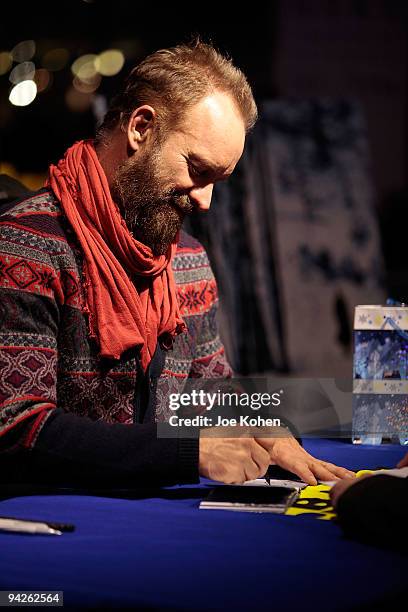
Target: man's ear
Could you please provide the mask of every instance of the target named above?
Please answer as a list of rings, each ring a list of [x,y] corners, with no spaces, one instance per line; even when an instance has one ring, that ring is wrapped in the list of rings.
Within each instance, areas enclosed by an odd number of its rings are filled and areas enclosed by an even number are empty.
[[[156,112],[150,105],[144,105],[134,110],[128,123],[127,132],[128,143],[131,149],[134,151],[138,150],[140,145],[149,139],[151,136],[155,127],[156,117]]]

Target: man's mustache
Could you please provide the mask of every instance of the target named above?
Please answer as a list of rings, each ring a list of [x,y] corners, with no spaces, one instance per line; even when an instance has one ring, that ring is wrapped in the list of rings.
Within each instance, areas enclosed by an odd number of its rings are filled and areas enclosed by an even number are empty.
[[[194,206],[191,201],[188,195],[184,194],[180,195],[174,195],[172,199],[173,206],[174,205],[178,207],[184,214],[189,214],[193,212],[194,208]]]
[[[147,208],[154,209],[159,208],[164,205],[169,205],[176,209],[178,212],[182,212],[184,215],[193,213],[194,206],[190,199],[188,195],[184,194],[180,194],[172,191],[165,195],[155,201],[150,202],[146,204],[142,208]]]

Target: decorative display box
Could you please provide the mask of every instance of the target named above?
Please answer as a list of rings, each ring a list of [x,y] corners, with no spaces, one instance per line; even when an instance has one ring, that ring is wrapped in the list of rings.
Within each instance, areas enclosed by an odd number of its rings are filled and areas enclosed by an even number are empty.
[[[384,441],[398,441],[402,444],[408,444],[408,390],[407,367],[408,341],[408,308],[404,306],[357,306],[355,310],[354,329],[353,408],[352,434],[354,443],[371,444],[379,444]]]

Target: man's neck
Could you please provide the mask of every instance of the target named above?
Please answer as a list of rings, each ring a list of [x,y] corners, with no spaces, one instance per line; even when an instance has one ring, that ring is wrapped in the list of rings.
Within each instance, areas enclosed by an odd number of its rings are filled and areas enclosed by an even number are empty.
[[[128,157],[126,142],[126,137],[121,131],[120,134],[114,133],[105,141],[96,144],[95,149],[100,163],[105,173],[109,186],[113,183],[117,167],[125,161]]]

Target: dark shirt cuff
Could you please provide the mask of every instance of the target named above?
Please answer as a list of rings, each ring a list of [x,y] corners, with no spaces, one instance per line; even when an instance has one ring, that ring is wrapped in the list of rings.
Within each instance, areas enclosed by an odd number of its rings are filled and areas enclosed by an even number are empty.
[[[156,423],[148,423],[129,425],[116,423],[110,424],[103,421],[93,421],[87,417],[81,417],[57,408],[45,423],[32,449],[0,455],[1,481],[56,484],[63,485],[128,487],[133,486],[159,486],[198,482],[198,440],[187,440],[158,438]]]
[[[199,473],[198,469],[199,463],[199,438],[180,438],[179,441],[178,455],[179,477],[180,482],[191,483],[195,483],[199,482]]]

